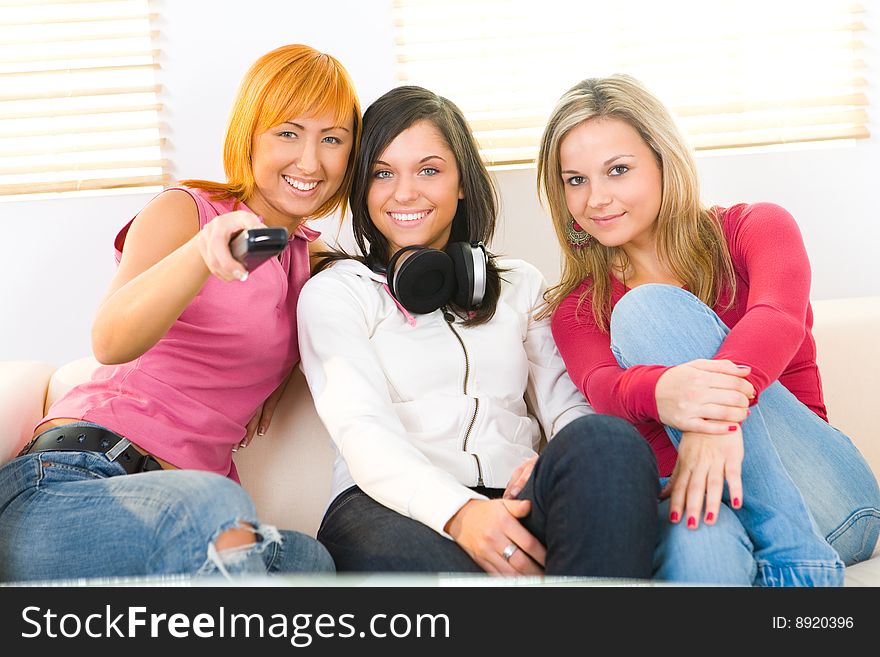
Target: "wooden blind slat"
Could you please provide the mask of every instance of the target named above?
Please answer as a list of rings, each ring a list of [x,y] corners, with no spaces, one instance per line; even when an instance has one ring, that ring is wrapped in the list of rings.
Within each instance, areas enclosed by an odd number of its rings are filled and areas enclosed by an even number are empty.
[[[76,180],[56,181],[50,182],[7,185],[0,185],[0,196],[8,195],[39,194],[61,192],[68,192],[113,189],[150,187],[163,187],[167,185],[170,177],[166,174],[157,176],[145,176]]]
[[[149,64],[131,64],[107,66],[99,66],[76,68],[56,68],[28,71],[0,72],[0,79],[6,79],[16,77],[28,77],[63,74],[69,75],[84,74],[88,74],[100,72],[113,72],[147,70],[157,70],[160,66],[156,63]]]
[[[108,170],[160,168],[164,171],[168,166],[168,160],[135,160],[92,162],[79,161],[75,163],[66,165],[55,163],[55,164],[20,166],[0,166],[0,176],[25,175],[54,172],[64,172]]]
[[[12,112],[0,112],[0,121],[9,120],[16,120],[34,118],[44,118],[51,119],[57,117],[81,116],[144,112],[152,111],[159,112],[163,106],[160,102],[142,105],[90,107],[82,108],[72,108],[39,110]]]
[[[0,139],[31,138],[50,137],[62,135],[85,135],[109,133],[158,130],[162,130],[162,125],[155,122],[145,122],[136,124],[105,125],[95,126],[60,126],[52,128],[47,128],[28,130],[8,131],[0,131]]]
[[[0,39],[0,46],[31,44],[86,42],[97,42],[111,40],[140,39],[149,39],[155,42],[160,34],[157,30],[138,30],[140,31],[117,32],[88,34],[81,34],[77,33],[42,37],[36,36],[24,38],[20,37]]]
[[[88,24],[93,23],[123,22],[134,21],[156,21],[158,18],[158,14],[133,14],[129,15],[118,15],[67,17],[60,17],[48,16],[38,19],[14,20],[0,20],[0,27],[22,27],[61,24],[68,25],[74,23]]]
[[[144,85],[146,86],[111,87],[82,89],[46,90],[36,93],[22,93],[18,94],[0,93],[0,102],[9,101],[24,101],[78,97],[84,97],[114,95],[153,94],[158,94],[161,88],[157,85]]]
[[[124,142],[104,143],[93,143],[64,146],[57,146],[25,149],[14,151],[8,151],[0,150],[0,158],[9,157],[26,157],[67,153],[82,153],[94,151],[108,151],[150,147],[160,147],[164,142],[164,138],[150,139],[132,140]]]

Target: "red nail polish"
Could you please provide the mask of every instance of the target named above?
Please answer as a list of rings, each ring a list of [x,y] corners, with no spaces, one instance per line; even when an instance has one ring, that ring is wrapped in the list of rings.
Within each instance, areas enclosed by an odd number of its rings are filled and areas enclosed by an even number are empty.
[[[687,524],[688,528],[691,528],[696,527],[696,521],[695,517],[692,516],[688,518]]]
[[[737,426],[735,425],[731,425],[728,427],[728,431],[732,432],[736,430],[737,428]]]
[[[750,410],[747,409],[747,417],[750,416],[751,413]]]
[[[732,504],[734,508],[738,508],[741,506],[739,498],[734,498]]]
[[[714,519],[714,513],[710,512],[709,512],[706,517],[706,521],[709,522],[713,521]]]
[[[680,516],[678,512],[674,511],[670,513],[670,521],[674,523],[679,521]]]

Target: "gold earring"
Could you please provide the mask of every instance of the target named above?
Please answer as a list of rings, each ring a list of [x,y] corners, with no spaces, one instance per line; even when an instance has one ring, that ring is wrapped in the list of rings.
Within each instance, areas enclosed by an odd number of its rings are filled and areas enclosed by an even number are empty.
[[[588,246],[593,239],[592,235],[588,233],[572,218],[569,222],[566,231],[566,236],[569,243],[574,249],[580,249]]]

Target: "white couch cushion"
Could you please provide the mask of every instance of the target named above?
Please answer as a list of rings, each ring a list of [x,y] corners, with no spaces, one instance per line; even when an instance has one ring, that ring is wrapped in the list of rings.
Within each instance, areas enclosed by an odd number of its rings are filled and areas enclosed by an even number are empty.
[[[35,426],[43,416],[43,406],[47,385],[54,368],[51,364],[37,361],[0,361],[0,418],[3,422],[3,437],[0,441],[0,464],[5,463],[16,455],[31,437]]]

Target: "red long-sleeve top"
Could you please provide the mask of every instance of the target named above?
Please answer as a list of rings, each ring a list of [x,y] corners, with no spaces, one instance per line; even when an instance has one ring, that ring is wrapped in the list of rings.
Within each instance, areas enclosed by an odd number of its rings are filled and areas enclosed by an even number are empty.
[[[768,203],[734,205],[727,209],[717,208],[731,256],[736,277],[735,301],[725,310],[731,289],[726,285],[713,309],[731,330],[714,357],[752,367],[748,379],[759,394],[777,379],[804,404],[827,422],[820,377],[816,362],[816,347],[811,331],[813,319],[809,298],[811,272],[801,234],[793,217],[781,207]],[[656,382],[669,367],[647,364],[633,366],[625,370],[618,365],[610,349],[610,335],[600,330],[594,321],[589,294],[577,312],[578,299],[589,283],[589,278],[568,295],[552,316],[552,332],[571,378],[597,411],[621,417],[633,423],[655,451],[661,476],[670,476],[678,455],[659,420],[655,394]],[[629,289],[612,275],[611,308]]]

